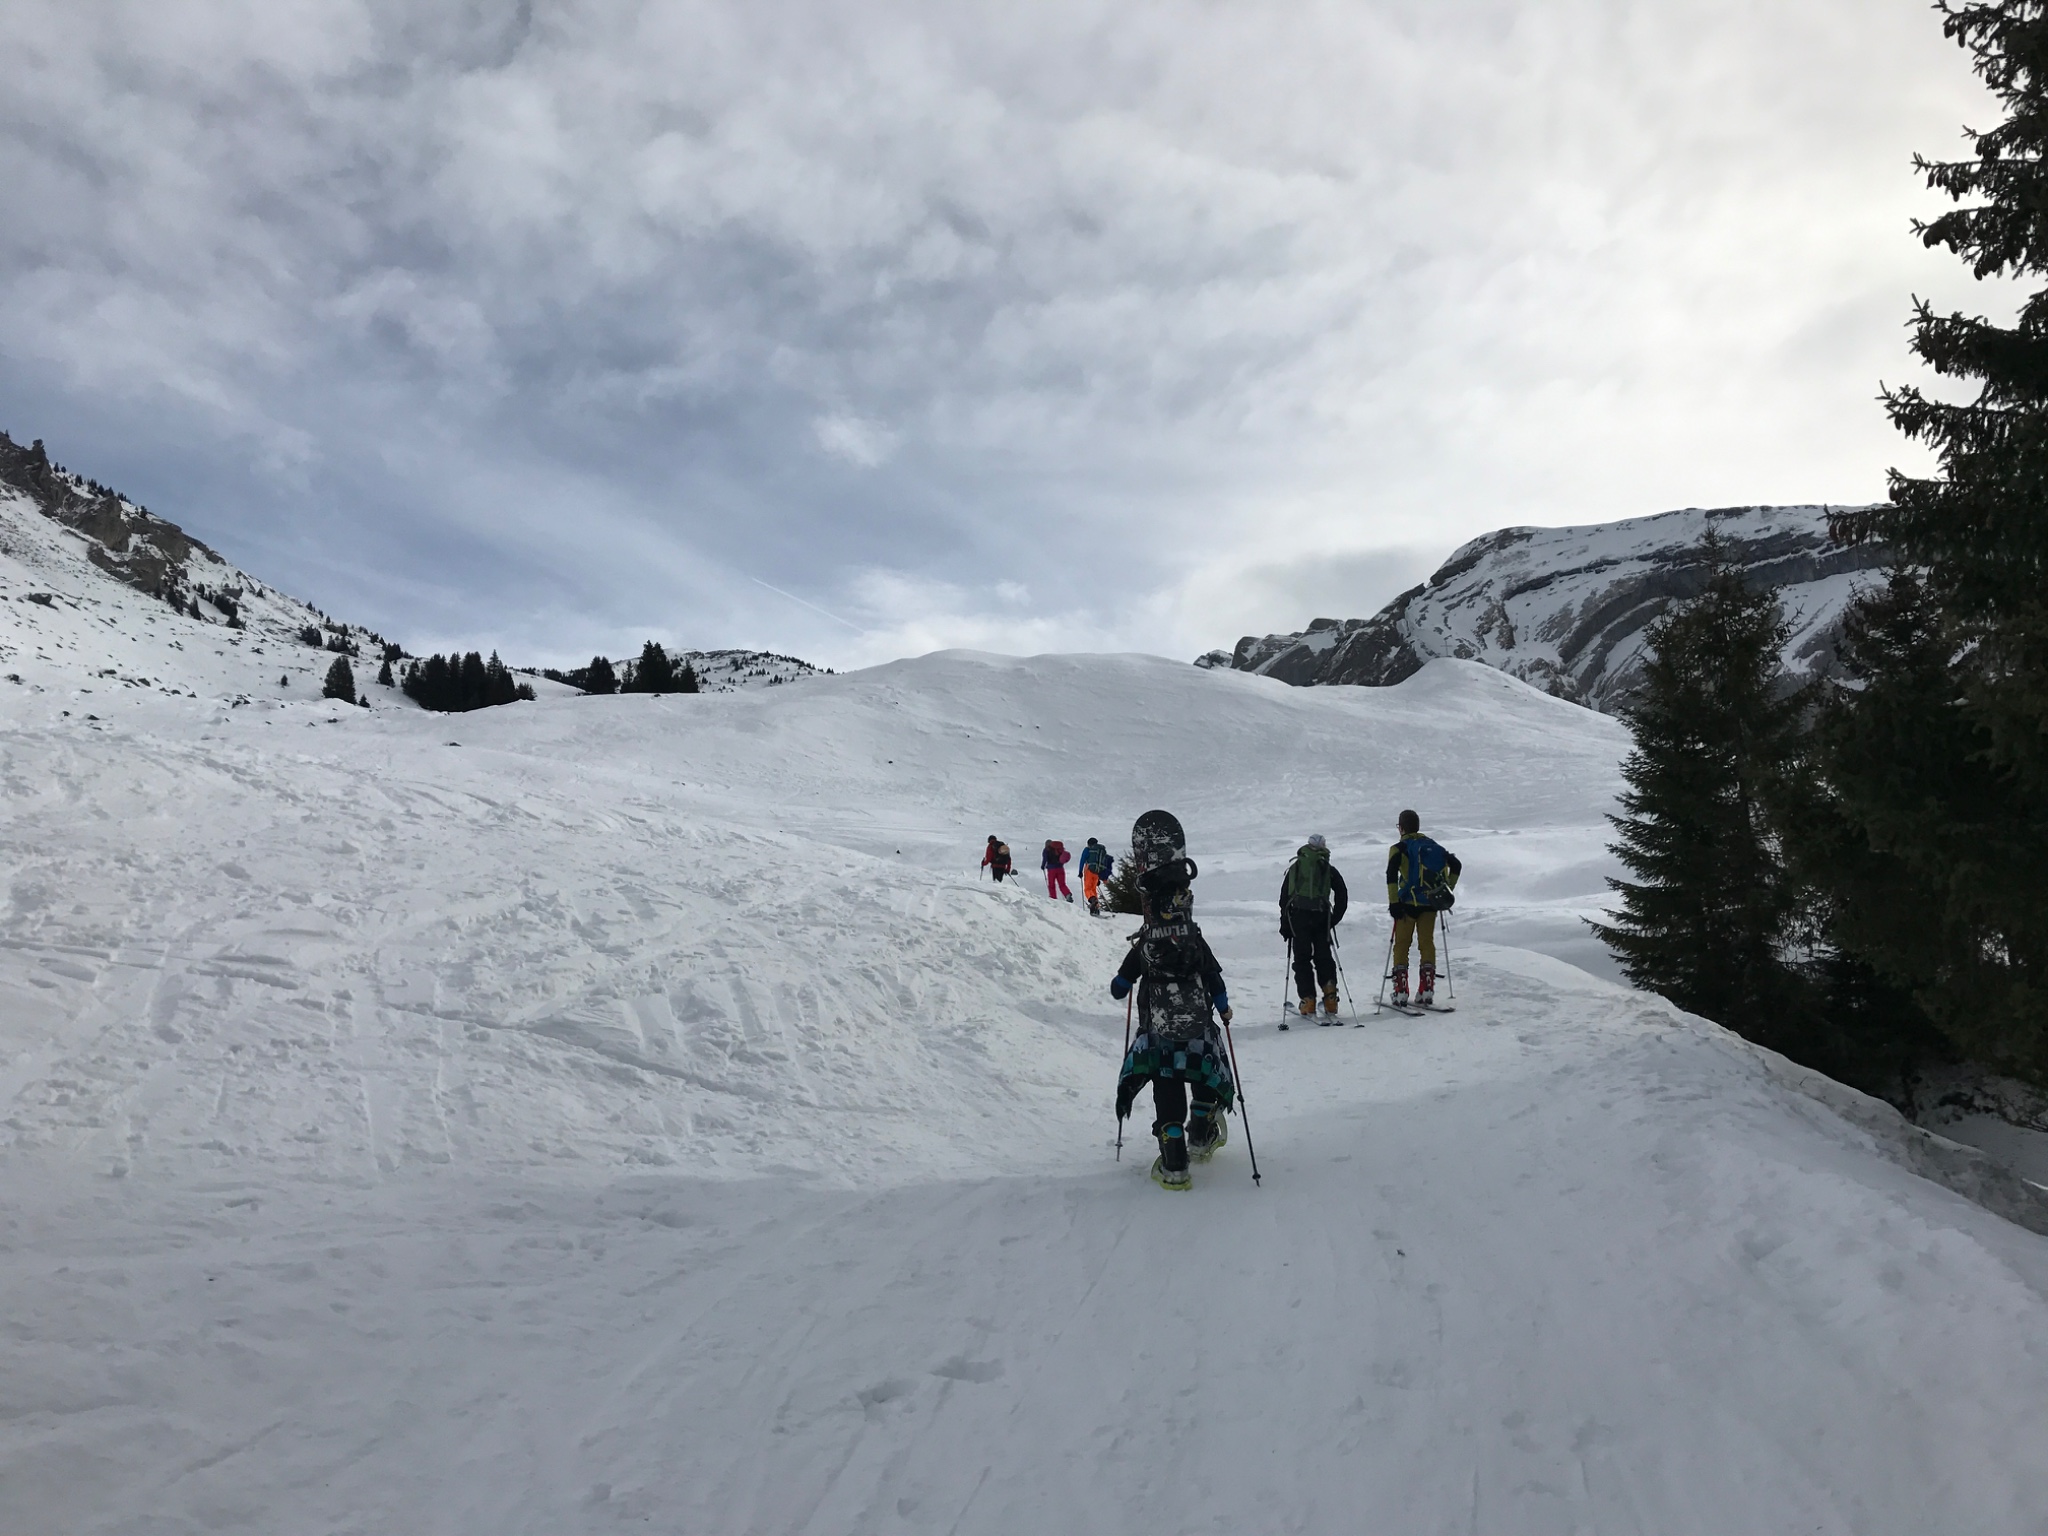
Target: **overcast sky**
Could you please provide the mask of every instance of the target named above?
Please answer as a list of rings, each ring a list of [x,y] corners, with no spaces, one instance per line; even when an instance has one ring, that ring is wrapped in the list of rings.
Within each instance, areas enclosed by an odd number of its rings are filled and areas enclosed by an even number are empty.
[[[1183,656],[1317,616],[1367,615],[1467,538],[1507,524],[1596,521],[1690,505],[1876,499],[1888,465],[1918,466],[1874,402],[1879,383],[1913,377],[1903,326],[1911,294],[1983,306],[1951,259],[1920,250],[1907,221],[1941,207],[1910,172],[1911,153],[1947,154],[1993,114],[1924,0],[1355,0],[1342,4],[840,0],[840,4],[509,0],[8,0],[0,87],[0,425],[181,523],[259,576],[421,649],[458,641],[538,664],[630,650],[648,635],[690,646],[758,645],[845,667],[952,644],[1013,651],[1139,649]]]

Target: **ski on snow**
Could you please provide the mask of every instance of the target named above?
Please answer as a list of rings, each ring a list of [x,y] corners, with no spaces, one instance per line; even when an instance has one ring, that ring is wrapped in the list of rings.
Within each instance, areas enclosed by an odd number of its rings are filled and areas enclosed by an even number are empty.
[[[1419,1017],[1429,1014],[1447,1014],[1456,1012],[1455,1005],[1430,1005],[1398,1004],[1390,1001],[1380,1005],[1409,1017]]]

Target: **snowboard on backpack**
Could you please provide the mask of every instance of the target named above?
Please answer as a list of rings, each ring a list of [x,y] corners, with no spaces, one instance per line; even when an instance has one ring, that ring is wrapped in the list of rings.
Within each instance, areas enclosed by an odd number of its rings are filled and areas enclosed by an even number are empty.
[[[1183,827],[1175,816],[1165,810],[1152,810],[1141,815],[1134,824],[1132,831],[1132,849],[1141,871],[1153,870],[1169,861],[1186,856],[1186,837]]]

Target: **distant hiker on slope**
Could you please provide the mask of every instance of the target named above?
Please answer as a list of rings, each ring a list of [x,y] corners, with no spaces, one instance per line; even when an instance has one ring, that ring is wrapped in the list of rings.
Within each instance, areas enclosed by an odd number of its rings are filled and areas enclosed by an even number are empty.
[[[1095,837],[1090,837],[1080,855],[1079,864],[1083,882],[1083,898],[1091,915],[1100,916],[1101,889],[1113,869],[1113,858]]]
[[[1339,1011],[1338,977],[1333,949],[1333,929],[1343,920],[1349,901],[1344,879],[1331,863],[1324,835],[1312,834],[1287,867],[1280,890],[1280,934],[1289,942],[1300,1013],[1304,1018],[1316,1014],[1315,984],[1321,982],[1323,1024],[1332,1022]]]
[[[999,883],[1012,872],[1011,854],[1007,845],[992,834],[988,837],[986,850],[980,867],[990,869],[993,881]]]
[[[1073,899],[1066,877],[1064,867],[1072,858],[1061,841],[1047,840],[1042,855],[1041,866],[1045,873],[1049,899],[1062,898],[1071,903]]]
[[[1387,868],[1389,911],[1394,920],[1391,963],[1392,1001],[1397,1008],[1409,1007],[1408,958],[1411,940],[1419,940],[1420,964],[1413,1005],[1427,1008],[1435,1006],[1436,957],[1434,931],[1437,912],[1450,909],[1462,866],[1457,857],[1420,832],[1419,816],[1412,810],[1402,810],[1397,821],[1402,840],[1391,846]]]
[[[1190,1160],[1207,1161],[1227,1140],[1224,1117],[1236,1093],[1216,1015],[1226,1024],[1233,1018],[1220,966],[1192,918],[1191,880],[1197,874],[1178,821],[1156,810],[1139,819],[1131,840],[1143,905],[1143,924],[1110,987],[1113,998],[1124,999],[1136,983],[1137,1030],[1123,1063],[1116,1098],[1116,1118],[1127,1119],[1139,1088],[1150,1082],[1155,1110],[1154,1133],[1161,1148],[1151,1176],[1170,1191],[1190,1188]]]

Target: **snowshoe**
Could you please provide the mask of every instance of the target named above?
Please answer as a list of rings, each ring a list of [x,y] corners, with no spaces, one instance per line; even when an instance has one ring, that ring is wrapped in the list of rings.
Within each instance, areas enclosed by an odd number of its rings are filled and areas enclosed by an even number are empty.
[[[1161,1153],[1153,1165],[1151,1175],[1154,1181],[1169,1190],[1184,1191],[1191,1187],[1188,1144],[1183,1128],[1177,1125],[1167,1127],[1159,1133]]]
[[[1190,1160],[1197,1162],[1208,1162],[1227,1142],[1227,1122],[1221,1113],[1205,1114],[1198,1111],[1192,1116],[1188,1127],[1187,1144]]]

